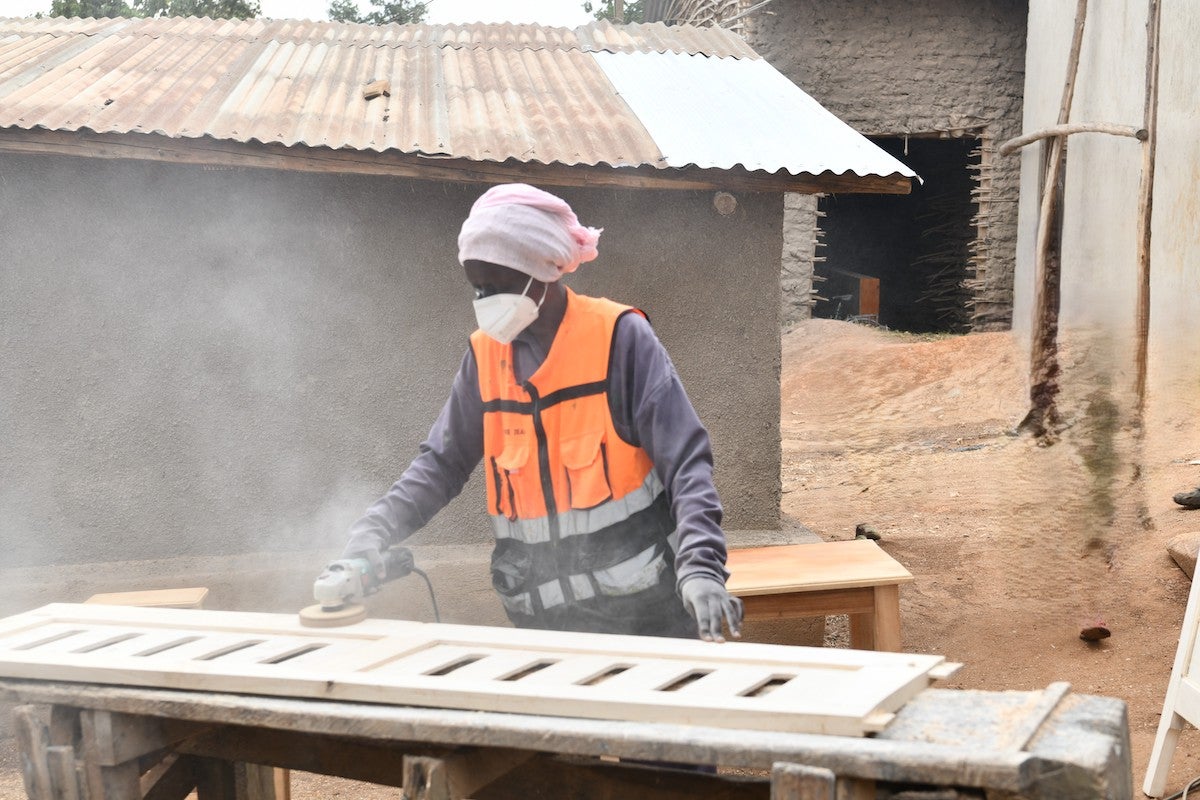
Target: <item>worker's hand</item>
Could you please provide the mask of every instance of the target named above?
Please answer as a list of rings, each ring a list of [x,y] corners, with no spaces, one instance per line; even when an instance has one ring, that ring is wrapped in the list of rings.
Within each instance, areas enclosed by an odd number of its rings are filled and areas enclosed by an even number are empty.
[[[685,607],[697,621],[700,638],[706,641],[725,642],[722,632],[722,622],[728,625],[730,635],[734,638],[740,638],[743,609],[742,600],[729,594],[722,582],[709,576],[700,575],[685,579],[679,590]]]
[[[361,558],[369,562],[376,581],[381,582],[386,578],[387,571],[383,553],[384,543],[377,535],[371,534],[353,535],[348,542],[343,552],[342,559],[349,559]]]

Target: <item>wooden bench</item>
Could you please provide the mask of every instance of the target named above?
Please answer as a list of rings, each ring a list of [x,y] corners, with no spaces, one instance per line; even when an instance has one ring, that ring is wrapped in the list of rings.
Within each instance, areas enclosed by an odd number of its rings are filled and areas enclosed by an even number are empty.
[[[727,583],[728,590],[743,600],[746,619],[772,619],[849,614],[851,648],[899,652],[901,647],[899,601],[899,585],[914,580],[910,572],[869,539],[853,540],[735,549],[729,550],[727,565],[731,575]]]

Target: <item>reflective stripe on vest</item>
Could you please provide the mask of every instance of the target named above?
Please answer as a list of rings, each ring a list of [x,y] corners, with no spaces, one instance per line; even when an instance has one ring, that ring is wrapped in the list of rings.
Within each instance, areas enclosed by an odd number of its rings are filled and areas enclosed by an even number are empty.
[[[651,546],[631,558],[605,569],[596,570],[588,574],[572,574],[561,580],[557,579],[544,582],[534,588],[541,608],[548,609],[564,604],[566,600],[562,585],[563,580],[567,581],[576,600],[586,600],[598,596],[619,596],[633,594],[654,587],[667,567],[663,550],[656,546]],[[527,616],[535,615],[535,602],[529,591],[511,596],[501,596],[502,603],[509,612]]]
[[[558,535],[562,538],[593,533],[623,521],[638,512],[650,507],[664,488],[656,473],[652,469],[647,475],[642,486],[620,499],[607,502],[592,509],[577,510],[573,509],[557,513]],[[529,520],[511,520],[504,516],[493,514],[491,518],[495,539],[513,539],[529,544],[539,544],[551,541],[549,517],[542,517]]]

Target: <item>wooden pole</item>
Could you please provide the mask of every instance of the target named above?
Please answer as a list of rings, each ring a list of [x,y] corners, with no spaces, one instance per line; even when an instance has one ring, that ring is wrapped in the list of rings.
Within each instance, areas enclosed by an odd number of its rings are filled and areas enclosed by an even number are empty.
[[[1007,156],[1019,149],[1040,140],[1058,136],[1065,136],[1080,133],[1101,133],[1134,138],[1144,142],[1149,136],[1147,129],[1133,126],[1104,123],[1069,123],[1044,128],[1012,138],[1000,145],[998,152],[1001,156]]]
[[[623,0],[614,0],[613,7],[613,22],[617,24],[622,24],[625,22],[624,15],[624,5]]]
[[[1049,437],[1059,421],[1055,398],[1058,393],[1057,337],[1061,270],[1061,186],[1064,162],[1065,136],[1059,135],[1051,138],[1045,166],[1035,253],[1035,284],[1031,368],[1030,410],[1020,427],[1040,437]],[[1073,99],[1087,12],[1087,0],[1078,0],[1074,31],[1058,119],[1059,126],[1067,124]]]
[[[1151,244],[1154,178],[1156,156],[1159,55],[1159,37],[1161,9],[1159,0],[1149,0],[1147,16],[1147,53],[1143,126],[1149,133],[1144,145],[1138,208],[1138,248],[1137,252],[1138,284],[1135,331],[1136,341],[1135,361],[1136,367],[1135,385],[1138,421],[1142,420],[1146,400],[1148,365],[1148,346],[1150,311]]]

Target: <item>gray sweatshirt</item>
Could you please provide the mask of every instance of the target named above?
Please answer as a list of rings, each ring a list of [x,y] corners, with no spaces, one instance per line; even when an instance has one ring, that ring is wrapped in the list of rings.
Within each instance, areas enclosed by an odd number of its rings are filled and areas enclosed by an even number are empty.
[[[614,337],[608,396],[614,426],[623,439],[646,450],[665,488],[677,525],[676,573],[678,586],[688,578],[704,575],[725,582],[726,541],[721,529],[722,509],[712,479],[712,454],[709,436],[694,410],[669,357],[646,319],[637,314],[627,314],[618,321]],[[380,549],[403,540],[422,527],[460,491],[483,456],[483,411],[474,352],[468,348],[443,409],[416,457],[397,482],[352,525],[345,554]],[[534,338],[523,332],[513,342],[514,371],[518,380],[527,380],[548,355]]]

